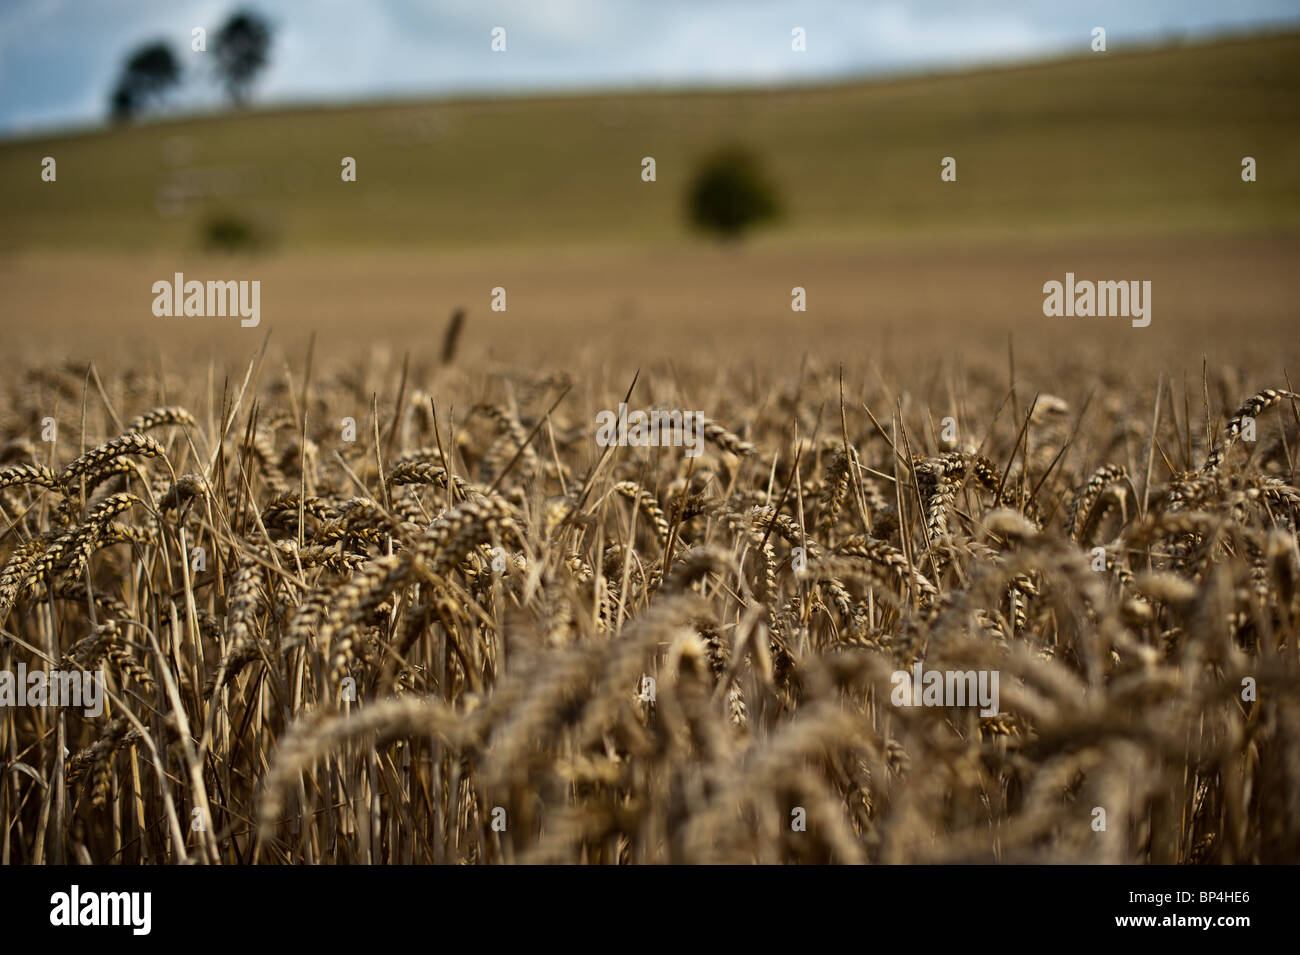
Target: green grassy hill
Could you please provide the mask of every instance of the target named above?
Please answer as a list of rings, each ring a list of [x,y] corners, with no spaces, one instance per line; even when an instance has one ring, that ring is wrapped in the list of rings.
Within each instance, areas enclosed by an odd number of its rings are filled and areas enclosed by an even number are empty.
[[[0,145],[0,248],[7,250],[196,248],[206,219],[224,214],[258,224],[284,249],[670,243],[689,236],[682,217],[683,188],[698,157],[720,143],[738,141],[755,148],[782,189],[788,216],[775,229],[798,240],[915,236],[1168,234],[1300,231],[1300,33],[1142,52],[1098,54],[1016,68],[797,90],[593,96],[389,104],[360,107],[254,112]],[[1239,165],[1246,154],[1259,160],[1259,182],[1242,184]],[[958,183],[939,182],[940,159],[957,157]],[[642,183],[639,162],[647,154],[657,159],[658,182]],[[58,183],[40,182],[41,157],[57,158]],[[340,182],[340,159],[357,158],[359,182]]]

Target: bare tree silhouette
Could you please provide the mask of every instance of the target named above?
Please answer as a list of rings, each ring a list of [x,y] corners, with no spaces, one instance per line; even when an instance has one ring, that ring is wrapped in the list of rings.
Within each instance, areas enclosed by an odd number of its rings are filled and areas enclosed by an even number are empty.
[[[140,111],[158,101],[180,81],[180,66],[169,45],[163,41],[154,41],[138,48],[128,59],[110,97],[110,112],[114,121],[123,122],[134,118]]]
[[[262,16],[250,10],[239,10],[230,16],[217,35],[214,47],[217,75],[234,104],[241,106],[247,102],[252,82],[266,66],[272,34],[270,23]]]

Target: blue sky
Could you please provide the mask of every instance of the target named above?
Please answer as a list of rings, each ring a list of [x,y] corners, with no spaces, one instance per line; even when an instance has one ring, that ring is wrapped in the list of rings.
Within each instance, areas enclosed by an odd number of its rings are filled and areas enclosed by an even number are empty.
[[[320,102],[449,93],[783,83],[1021,59],[1070,50],[1085,52],[1092,27],[1105,26],[1111,50],[1173,36],[1195,36],[1300,23],[1300,0],[806,0],[462,0],[250,0],[277,25],[271,64],[257,86],[257,103]],[[191,29],[201,25],[212,33],[237,3],[225,0],[0,0],[0,136],[103,122],[107,97],[125,54],[144,40],[169,39],[190,79],[172,107],[179,111],[213,108],[218,102],[207,81],[208,55],[190,51]],[[789,40],[794,26],[806,29],[807,53],[792,54]],[[498,25],[507,30],[507,52],[491,53],[491,30]]]

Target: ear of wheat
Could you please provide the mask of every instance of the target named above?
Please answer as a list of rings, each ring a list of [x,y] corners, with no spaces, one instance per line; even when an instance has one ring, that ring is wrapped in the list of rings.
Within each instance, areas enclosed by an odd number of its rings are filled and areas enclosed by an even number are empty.
[[[704,408],[702,457],[676,446],[600,448],[582,422],[630,397],[599,374],[556,405],[556,377],[538,369],[485,371],[457,350],[454,320],[442,353],[397,366],[321,363],[304,379],[251,376],[244,392],[206,394],[201,376],[146,387],[151,375],[104,375],[109,411],[88,407],[76,452],[27,440],[33,399],[12,382],[0,479],[0,671],[23,666],[103,674],[104,711],[62,710],[65,753],[47,713],[0,707],[0,737],[12,768],[0,781],[5,862],[457,863],[1272,862],[1300,857],[1300,780],[1291,739],[1300,731],[1300,496],[1292,467],[1298,427],[1289,390],[1264,389],[1219,416],[1189,400],[1180,416],[1121,416],[1133,398],[1114,378],[1098,387],[1102,415],[1071,432],[1068,409],[1085,406],[1058,368],[1030,369],[1064,397],[1043,397],[1012,427],[1000,421],[1005,375],[891,390],[875,372],[808,365],[797,377],[775,368],[768,402],[734,366],[681,361],[638,377],[636,401],[661,408],[685,394]],[[899,678],[999,673],[1001,697],[987,709],[952,700],[898,702]],[[937,452],[929,421],[957,406],[982,443]],[[376,427],[342,443],[333,423],[370,414]],[[185,812],[206,805],[212,827],[186,839]],[[1106,805],[1112,815],[1104,835],[1090,828],[1085,808]],[[1205,394],[1225,392],[1239,372],[1206,373]],[[53,370],[60,393],[81,395],[81,379]],[[429,398],[454,393],[471,415]]]

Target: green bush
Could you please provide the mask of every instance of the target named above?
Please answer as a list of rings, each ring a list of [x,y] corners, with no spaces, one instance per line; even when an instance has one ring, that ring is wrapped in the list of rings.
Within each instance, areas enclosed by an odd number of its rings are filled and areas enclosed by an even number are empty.
[[[779,215],[780,209],[775,188],[766,177],[756,157],[743,147],[731,146],[719,150],[705,159],[690,186],[688,196],[688,213],[692,226],[730,240],[738,239],[749,228]]]
[[[211,216],[202,225],[202,245],[207,251],[231,253],[259,251],[268,244],[268,237],[256,224],[239,216],[227,213]]]

